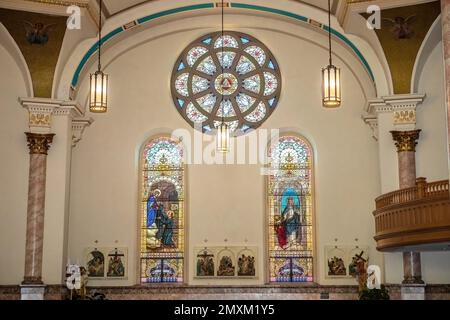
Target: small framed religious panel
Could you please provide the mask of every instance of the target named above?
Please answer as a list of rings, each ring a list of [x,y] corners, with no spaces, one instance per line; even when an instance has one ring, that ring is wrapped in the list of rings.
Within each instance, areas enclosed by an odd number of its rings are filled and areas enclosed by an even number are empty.
[[[345,278],[356,277],[360,263],[367,263],[369,258],[368,254],[369,250],[368,246],[362,247],[357,246],[341,245],[331,245],[325,247],[325,260],[326,258],[325,273],[326,277],[331,278]]]
[[[84,255],[85,259],[85,264],[88,276],[88,278],[95,279],[105,279],[105,258],[104,249],[94,248],[87,248]]]
[[[103,248],[86,248],[84,254],[84,264],[86,267],[88,278],[92,280],[100,280],[127,279],[128,267],[128,248],[101,247]]]
[[[326,256],[327,268],[326,275],[330,277],[347,277],[346,256],[346,249],[342,247],[336,246],[326,248]]]
[[[108,251],[107,258],[107,264],[106,275],[107,279],[127,279],[127,265],[128,259],[127,248],[115,248]]]
[[[236,273],[236,267],[235,254],[230,250],[226,248],[218,252],[217,259],[217,266],[218,266],[216,275],[219,277],[234,277]]]
[[[214,277],[215,275],[215,253],[208,248],[202,248],[204,249],[196,250],[195,259],[196,259],[195,264],[196,268],[195,277],[200,278],[205,278]]]
[[[237,257],[238,260],[237,265],[238,265],[237,276],[241,278],[244,277],[249,277],[253,278],[257,276],[256,269],[256,250],[252,250],[247,248],[244,248],[238,252]]]
[[[221,278],[225,279],[248,278],[258,278],[257,267],[257,247],[252,247],[230,246],[225,247],[221,246],[213,246],[215,247],[199,248],[195,248],[194,253],[195,262],[196,269],[194,277],[198,279],[203,278]]]

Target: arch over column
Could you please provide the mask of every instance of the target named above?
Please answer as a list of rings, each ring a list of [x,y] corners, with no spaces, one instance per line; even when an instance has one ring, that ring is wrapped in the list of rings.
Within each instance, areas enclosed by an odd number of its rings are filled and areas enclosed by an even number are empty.
[[[33,97],[34,95],[33,86],[30,72],[27,64],[23,55],[21,51],[12,37],[8,31],[2,23],[0,23],[0,42],[2,45],[8,52],[14,60],[18,66],[21,71],[22,76],[24,80],[25,85],[28,97]]]
[[[417,55],[413,70],[412,76],[411,87],[411,93],[417,93],[419,88],[419,84],[421,75],[428,58],[432,52],[435,47],[442,41],[442,32],[441,15],[439,15],[434,22],[428,32],[421,46]]]
[[[215,3],[201,3],[201,4],[179,7],[160,11],[134,20],[114,28],[101,39],[102,44],[106,45],[106,49],[116,43],[123,40],[125,36],[137,34],[132,30],[143,31],[142,27],[148,27],[161,19],[165,21],[182,18],[194,12],[202,14],[215,14]],[[321,23],[308,17],[293,13],[293,12],[276,8],[252,5],[236,2],[231,2],[230,6],[232,10],[229,14],[241,14],[268,15],[274,18],[297,23],[306,27],[311,28],[320,32],[328,32],[328,26]],[[330,29],[336,41],[337,40],[355,56],[367,72],[368,77],[373,84],[374,90],[376,90],[375,82],[384,80],[377,80],[376,76],[364,55],[359,47],[341,32],[336,29]],[[95,42],[83,55],[77,65],[69,63],[76,68],[71,76],[71,98],[75,98],[77,94],[80,78],[86,71],[98,47],[98,42]],[[68,75],[61,78],[68,80]],[[382,68],[381,65],[376,68]]]

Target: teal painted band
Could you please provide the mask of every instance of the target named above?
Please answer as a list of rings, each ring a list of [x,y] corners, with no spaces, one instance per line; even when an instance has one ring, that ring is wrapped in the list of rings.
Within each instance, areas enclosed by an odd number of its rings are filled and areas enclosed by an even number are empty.
[[[200,4],[182,7],[166,10],[140,18],[136,20],[138,25],[146,23],[155,19],[174,14],[189,11],[214,8],[214,3],[207,3],[205,4]],[[310,21],[307,17],[283,10],[261,6],[239,3],[231,3],[231,7],[251,10],[262,11],[280,15],[295,19],[307,23]],[[367,61],[358,49],[349,39],[339,32],[331,28],[331,33],[346,43],[353,51],[364,65],[372,80],[374,81],[374,75]],[[99,42],[97,41],[85,54],[77,68],[71,82],[72,88],[76,88],[82,70],[88,61],[98,50]],[[120,27],[115,29],[102,38],[101,41],[102,45],[126,30],[122,27]],[[328,32],[329,27],[323,24],[322,29]]]
[[[167,10],[143,17],[137,20],[138,25],[140,25],[155,19],[177,13],[195,10],[214,8],[214,3],[205,3],[207,4],[202,4],[186,6]],[[72,79],[71,85],[74,89],[77,86],[80,74],[90,57],[98,50],[99,44],[98,40],[87,52],[82,59],[79,64]],[[102,45],[111,39],[124,31],[123,27],[119,27],[109,33],[101,39]]]
[[[281,15],[288,17],[307,23],[309,23],[309,19],[306,17],[292,13],[288,11],[261,6],[239,3],[231,3],[231,7],[238,8],[253,10],[262,11],[276,14]],[[332,28],[331,29],[331,33],[346,43],[354,52],[360,60],[368,72],[372,80],[372,81],[376,81],[375,80],[373,73],[367,61],[357,47],[346,37],[343,34]],[[322,29],[328,32],[329,26],[323,25]]]
[[[282,15],[299,20],[304,22],[308,22],[309,18],[290,12],[278,9],[267,7],[257,5],[253,5],[240,3],[231,3],[231,7],[236,8],[246,9],[259,11],[263,11],[275,14]]]
[[[163,11],[144,17],[137,20],[138,24],[141,24],[158,18],[173,14],[187,11],[205,9],[214,8],[214,3],[207,3],[205,4],[201,4],[188,6],[177,8],[167,10]]]
[[[82,70],[87,62],[91,56],[95,54],[98,50],[99,45],[99,41],[97,41],[88,51],[84,56],[77,68],[73,78],[72,81],[72,87],[75,87],[78,82],[79,77]],[[123,27],[118,27],[120,28],[115,29],[109,33],[104,37],[100,40],[102,45],[115,36],[123,31]]]

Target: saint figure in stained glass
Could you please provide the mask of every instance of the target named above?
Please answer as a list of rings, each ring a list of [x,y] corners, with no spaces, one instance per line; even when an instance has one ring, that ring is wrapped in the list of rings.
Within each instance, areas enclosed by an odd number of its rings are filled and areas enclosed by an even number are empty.
[[[312,161],[312,153],[309,144],[301,138],[294,136],[282,136],[273,146],[269,153],[271,173],[268,177],[269,225],[269,266],[271,282],[308,282],[313,281],[313,249],[312,226],[312,189],[311,185]]]
[[[161,137],[152,140],[144,146],[142,156],[142,198],[141,217],[142,221],[141,246],[141,283],[172,282],[183,282],[184,238],[184,173],[183,150],[180,146],[179,142],[167,137]]]

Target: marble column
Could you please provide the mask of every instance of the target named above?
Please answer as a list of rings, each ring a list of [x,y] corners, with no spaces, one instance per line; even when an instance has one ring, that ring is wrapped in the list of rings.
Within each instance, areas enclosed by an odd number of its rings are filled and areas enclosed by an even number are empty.
[[[410,131],[391,131],[391,133],[396,145],[398,154],[399,185],[400,189],[415,187],[416,183],[416,175],[415,152],[415,148],[417,144],[421,130],[414,130]]]
[[[54,134],[26,133],[30,155],[29,178],[27,217],[26,242],[25,271],[22,285],[28,293],[23,299],[36,297],[42,289],[42,270],[43,248],[44,223],[45,201],[46,171],[47,153],[53,140]]]
[[[446,95],[446,103],[448,119],[448,128],[449,160],[449,169],[450,167],[450,0],[441,0],[441,10],[442,30],[443,34],[442,39],[444,54],[444,61],[445,79]]]
[[[390,131],[395,142],[397,148],[398,156],[399,185],[400,189],[410,188],[416,186],[416,172],[415,155],[417,140],[419,139],[421,130],[413,130],[409,131]],[[403,267],[404,277],[402,291],[402,299],[407,300],[419,300],[424,299],[424,284],[421,273],[421,257],[420,252],[411,252],[407,251],[403,253]]]

